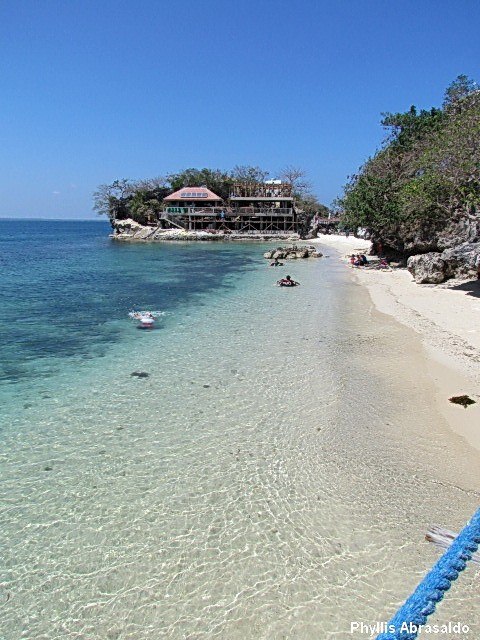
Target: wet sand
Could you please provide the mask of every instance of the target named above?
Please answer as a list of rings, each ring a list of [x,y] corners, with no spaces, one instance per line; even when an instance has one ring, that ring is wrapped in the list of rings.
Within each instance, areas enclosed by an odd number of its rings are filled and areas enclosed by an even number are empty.
[[[425,352],[425,358],[430,375],[435,384],[437,406],[446,418],[452,429],[466,439],[470,445],[480,450],[480,283],[476,281],[464,282],[451,281],[439,286],[415,284],[412,277],[406,269],[388,271],[353,269],[352,274],[367,290],[376,309],[415,331],[421,339]],[[370,242],[350,237],[332,235],[319,238],[315,242],[334,249],[344,258],[350,253],[369,250]],[[468,394],[477,403],[465,409],[448,401],[449,397]]]

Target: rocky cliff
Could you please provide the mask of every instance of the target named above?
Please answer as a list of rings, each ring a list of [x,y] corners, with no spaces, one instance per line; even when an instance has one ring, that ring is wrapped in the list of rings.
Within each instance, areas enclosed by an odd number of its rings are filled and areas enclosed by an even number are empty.
[[[401,258],[407,261],[407,266],[417,283],[439,284],[451,278],[468,279],[477,277],[480,254],[480,216],[476,213],[462,214],[458,213],[445,223],[441,223],[425,225],[418,224],[412,227],[403,226],[379,237],[372,237],[374,247],[391,258]]]
[[[258,241],[281,240],[295,241],[299,239],[299,235],[294,233],[276,234],[260,233],[255,235],[220,231],[189,231],[179,228],[173,228],[164,229],[160,227],[144,226],[131,219],[112,221],[113,232],[111,236],[114,240],[123,241],[154,242],[177,241],[235,241],[254,240]]]

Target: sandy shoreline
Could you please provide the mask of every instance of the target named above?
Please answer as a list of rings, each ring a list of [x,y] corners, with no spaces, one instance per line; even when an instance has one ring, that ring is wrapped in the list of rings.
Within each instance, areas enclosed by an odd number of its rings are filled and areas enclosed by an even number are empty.
[[[480,331],[480,288],[476,282],[464,283],[450,282],[442,286],[416,285],[407,270],[384,271],[353,269],[353,273],[358,282],[365,286],[376,309],[393,317],[419,334],[425,350],[429,371],[437,390],[436,403],[453,430],[467,440],[470,445],[480,450]],[[311,242],[337,250],[343,256],[370,248],[370,241],[349,237],[332,235],[321,237]],[[451,396],[467,394],[478,403],[465,409],[447,401]]]

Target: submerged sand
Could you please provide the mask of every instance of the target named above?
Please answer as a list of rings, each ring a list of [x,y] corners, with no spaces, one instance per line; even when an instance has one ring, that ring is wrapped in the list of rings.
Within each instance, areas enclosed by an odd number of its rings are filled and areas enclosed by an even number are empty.
[[[5,638],[116,640],[201,639],[249,640],[320,639],[349,640],[351,621],[370,623],[387,620],[439,555],[424,539],[425,529],[434,522],[458,530],[479,503],[480,454],[452,429],[435,401],[437,385],[429,373],[429,360],[416,332],[376,309],[360,283],[337,259],[297,260],[287,269],[302,286],[289,290],[272,286],[281,273],[260,260],[216,296],[187,307],[155,333],[145,334],[108,352],[102,361],[31,386],[8,418],[0,460],[2,476],[0,508],[0,544],[4,550],[5,568],[0,584],[0,625]],[[435,622],[460,620],[480,629],[480,612],[472,606],[479,589],[478,573],[468,570],[436,613]],[[133,370],[149,372],[147,379],[131,378]]]

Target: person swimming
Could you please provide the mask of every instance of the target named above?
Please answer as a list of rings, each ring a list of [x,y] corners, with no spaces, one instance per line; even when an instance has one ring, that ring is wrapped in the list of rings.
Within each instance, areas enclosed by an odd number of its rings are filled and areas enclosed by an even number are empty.
[[[277,283],[278,286],[287,286],[291,287],[300,285],[300,283],[296,281],[292,280],[291,276],[290,275],[286,275],[286,277],[279,280]]]

